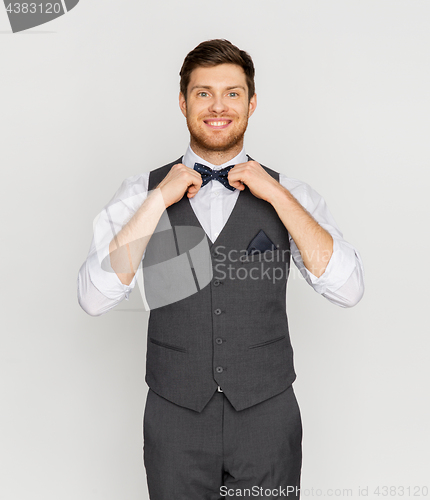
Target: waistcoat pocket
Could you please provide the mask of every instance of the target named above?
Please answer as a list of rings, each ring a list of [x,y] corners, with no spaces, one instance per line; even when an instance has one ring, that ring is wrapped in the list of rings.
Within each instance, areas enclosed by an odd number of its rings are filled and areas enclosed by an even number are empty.
[[[267,341],[251,345],[250,347],[249,345],[249,349],[264,347],[266,346],[282,340],[287,336],[283,335],[272,339],[271,339]]]
[[[149,341],[152,343],[161,347],[177,351],[186,353],[187,351],[185,348],[178,346],[159,341],[150,337],[149,336]]]

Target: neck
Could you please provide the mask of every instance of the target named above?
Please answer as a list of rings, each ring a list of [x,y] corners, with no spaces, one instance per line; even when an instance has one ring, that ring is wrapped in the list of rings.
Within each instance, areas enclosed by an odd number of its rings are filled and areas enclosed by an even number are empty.
[[[198,144],[191,138],[190,142],[190,146],[193,151],[200,157],[210,163],[217,166],[226,163],[238,155],[243,148],[243,139],[233,146],[225,150],[217,151],[207,149],[202,147]]]

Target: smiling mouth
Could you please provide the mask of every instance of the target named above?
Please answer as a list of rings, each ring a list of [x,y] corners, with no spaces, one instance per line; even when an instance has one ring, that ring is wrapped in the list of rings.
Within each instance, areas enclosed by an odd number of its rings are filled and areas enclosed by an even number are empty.
[[[204,123],[210,127],[210,128],[217,129],[223,129],[227,127],[233,121],[231,120],[204,120]]]

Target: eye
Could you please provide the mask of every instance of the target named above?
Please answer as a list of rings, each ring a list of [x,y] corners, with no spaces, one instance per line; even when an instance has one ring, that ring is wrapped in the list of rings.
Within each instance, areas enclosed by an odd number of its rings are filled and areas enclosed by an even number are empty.
[[[238,95],[238,93],[236,92],[230,92],[228,95],[231,97],[237,97]]]
[[[204,97],[208,96],[208,93],[204,91],[200,91],[202,92],[198,92],[198,96]]]

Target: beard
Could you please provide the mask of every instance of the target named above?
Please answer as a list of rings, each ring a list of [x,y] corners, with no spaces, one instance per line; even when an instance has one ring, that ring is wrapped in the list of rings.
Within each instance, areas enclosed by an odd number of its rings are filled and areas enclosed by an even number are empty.
[[[223,134],[221,130],[218,135],[217,131],[211,132],[210,130],[206,131],[194,123],[189,121],[188,116],[186,120],[189,132],[193,143],[203,150],[214,152],[225,152],[233,148],[242,141],[248,124],[248,113],[240,122],[235,124],[235,128],[227,135]],[[230,126],[234,124],[233,121]]]

